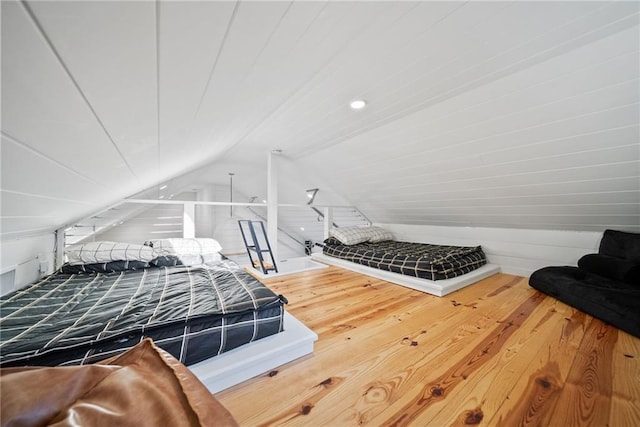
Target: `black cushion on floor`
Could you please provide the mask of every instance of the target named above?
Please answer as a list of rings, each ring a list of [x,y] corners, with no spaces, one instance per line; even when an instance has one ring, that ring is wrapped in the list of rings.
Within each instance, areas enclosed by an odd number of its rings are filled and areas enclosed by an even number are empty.
[[[579,262],[579,268],[570,266],[556,267],[545,267],[533,273],[529,280],[530,286],[582,311],[594,316],[635,336],[640,337],[640,234],[606,230],[601,241],[599,254],[585,255]]]
[[[640,261],[640,233],[631,233],[613,230],[606,230],[603,235],[599,248],[599,254],[635,261]]]
[[[589,272],[611,279],[621,281],[640,286],[640,261],[633,261],[600,254],[589,254],[582,257],[578,262],[578,267],[583,270]]]
[[[546,267],[535,272],[531,276],[529,282],[532,287],[586,313],[598,318],[635,336],[640,337],[640,287],[590,274],[578,268],[566,266],[564,267]]]

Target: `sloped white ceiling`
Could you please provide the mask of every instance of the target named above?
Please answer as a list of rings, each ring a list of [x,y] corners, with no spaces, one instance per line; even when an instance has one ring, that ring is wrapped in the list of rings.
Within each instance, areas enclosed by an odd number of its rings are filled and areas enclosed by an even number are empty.
[[[293,203],[305,188],[320,187],[318,203],[353,203],[374,222],[592,230],[610,227],[640,231],[639,35],[638,2],[172,2],[158,1],[24,2],[2,1],[2,235],[11,236],[55,229],[147,188],[169,182],[181,187],[227,182],[229,172],[236,173],[234,183],[243,194],[266,195],[266,157],[272,149],[282,149],[281,199]],[[349,100],[365,97],[369,107],[359,112],[348,109]]]

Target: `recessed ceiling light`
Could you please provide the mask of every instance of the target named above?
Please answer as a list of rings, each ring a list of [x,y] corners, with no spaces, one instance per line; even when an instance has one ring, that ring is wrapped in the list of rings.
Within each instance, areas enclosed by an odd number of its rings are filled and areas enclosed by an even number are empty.
[[[364,109],[367,104],[367,102],[365,100],[361,99],[356,99],[352,101],[351,100],[350,106],[352,109],[357,110]]]
[[[168,186],[169,185],[164,184],[166,185],[163,185],[158,189],[162,190],[166,189]]]

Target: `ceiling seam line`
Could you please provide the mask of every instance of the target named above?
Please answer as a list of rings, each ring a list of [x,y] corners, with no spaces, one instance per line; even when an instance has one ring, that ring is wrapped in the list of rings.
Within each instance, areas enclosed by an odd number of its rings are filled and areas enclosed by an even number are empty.
[[[469,2],[468,0],[453,9],[449,11],[444,15],[440,17],[437,21],[430,23],[429,27],[421,33],[419,37],[415,37],[410,41],[413,42],[417,39],[424,38],[428,34],[436,27],[467,5]],[[403,14],[401,18],[395,20],[398,21],[409,13],[419,6],[415,6],[410,10],[406,12],[408,13]],[[337,73],[338,67],[334,67],[335,69],[328,75],[330,76]],[[309,133],[309,129],[305,129],[305,130],[298,133],[303,135]],[[513,7],[512,5],[503,6],[502,10],[507,9]],[[315,115],[316,113],[310,111],[309,115]],[[332,112],[338,110],[334,110],[325,117],[327,117],[334,113]],[[379,86],[373,86],[373,90]],[[412,64],[413,64],[417,61],[413,61]],[[391,75],[394,76],[398,73]],[[319,105],[322,101],[318,102]]]
[[[629,18],[630,16],[634,16],[635,14],[624,17],[608,23],[594,30],[588,31],[572,38],[559,45],[555,45],[553,48],[549,48],[535,53],[514,63],[508,67],[504,67],[499,70],[487,75],[488,76],[513,68],[513,66],[539,56],[547,52],[549,52],[555,49],[559,46],[563,46],[575,41],[580,40],[597,31],[608,27],[614,24]],[[490,58],[491,59],[495,58],[508,53],[522,46],[537,40],[543,36],[539,35],[499,53]],[[580,19],[592,15],[609,6],[605,6],[580,16],[553,29],[552,31],[564,28]],[[474,65],[457,74],[459,75],[470,69],[478,66]],[[570,52],[584,45],[582,45],[565,52],[566,53]],[[623,30],[612,33],[615,34]],[[481,79],[476,79],[476,81],[483,80]],[[536,65],[541,62],[535,62]],[[544,62],[549,59],[541,61]],[[514,73],[508,73],[509,75]],[[557,55],[552,56],[556,57]],[[589,44],[594,42],[590,42]]]
[[[18,231],[0,232],[0,238],[2,240],[11,238],[12,239],[23,237],[39,236],[45,233],[54,233],[56,230],[56,228],[44,227],[39,228],[32,228],[25,230]]]
[[[596,64],[590,64],[586,67],[581,68],[572,72],[517,89],[501,96],[489,98],[465,108],[429,121],[425,124],[433,124],[452,117],[453,115],[480,107],[486,104],[497,101],[509,96],[514,96],[525,91],[568,77],[572,75],[610,62],[619,58],[638,53],[637,49],[629,52],[622,53]],[[421,103],[417,110],[411,111],[407,108],[407,114],[397,113],[401,116],[392,120],[381,119],[373,122],[371,125],[362,127],[350,132],[339,141],[315,150],[311,148],[300,150],[298,154],[294,154],[292,157],[299,158],[311,155],[329,148],[362,133],[369,132],[421,111],[445,101],[447,99],[438,101],[431,105],[425,103]],[[635,80],[631,79],[624,82],[619,82],[606,87],[609,87]],[[500,117],[507,117],[507,114]]]
[[[517,187],[563,184],[608,181],[620,179],[636,179],[636,176],[625,177],[602,178],[591,180],[554,181],[549,183],[544,183],[522,184],[503,186],[483,187],[486,189],[503,189]],[[517,174],[501,175],[490,176],[481,178],[480,180],[510,177],[514,175],[528,175],[546,173],[550,171],[535,171],[531,172],[525,172]],[[550,170],[555,172],[560,171],[580,169],[590,169],[594,167],[592,165],[578,167]],[[469,178],[467,179],[453,180],[442,182],[447,184],[455,182],[457,183],[471,181],[478,181],[478,178]],[[617,162],[599,165],[599,166],[606,165],[616,165],[623,164],[640,163],[640,162],[633,160],[635,161]],[[393,188],[397,191],[399,189],[410,189],[417,186],[416,184],[399,187],[398,185]],[[430,192],[430,194],[446,193],[463,191],[467,191],[468,189],[462,190],[448,190],[445,192]],[[438,183],[440,186],[442,183]]]
[[[13,143],[52,163],[65,170],[95,185],[99,186],[103,188],[108,188],[104,185],[75,170],[65,165],[21,141],[7,133],[5,130],[0,130],[0,134],[6,138]]]
[[[59,63],[93,115],[96,120],[113,146],[133,176],[137,178],[137,174],[133,170],[126,158],[113,139],[111,135],[90,102],[78,83],[73,76],[71,72],[48,36],[26,0],[21,0],[21,4],[45,41]]]
[[[308,84],[307,82],[316,78],[322,71],[326,69],[331,62],[342,52],[346,49],[347,45],[346,45],[333,55],[308,79],[305,82],[300,84],[298,88],[294,89],[281,103],[270,112],[266,114],[266,116],[237,140],[237,143],[242,142],[271,118],[279,111],[282,110],[282,106],[288,102],[305,88]],[[414,6],[407,13],[416,8],[418,6]],[[223,153],[228,151],[231,148],[227,148]],[[460,6],[454,10],[457,11],[461,6]],[[468,1],[464,3],[465,5]]]
[[[428,203],[444,202],[442,203],[461,201],[483,201],[505,199],[518,199],[537,198],[546,197],[569,196],[583,196],[607,194],[630,193],[636,194],[638,191],[630,190],[616,190],[614,191],[594,191],[578,193],[574,192],[567,192],[555,194],[544,193],[544,194],[510,196],[479,197],[463,198],[439,199],[429,199]],[[439,193],[421,193],[421,196],[435,194],[441,194]],[[407,203],[424,203],[421,201],[414,201],[412,200]],[[385,208],[380,209],[396,209],[394,208]],[[461,190],[465,192],[469,190]],[[405,198],[405,205],[407,202]],[[634,176],[629,178],[635,178]],[[399,202],[397,200],[393,202]],[[604,203],[605,205],[609,203]]]
[[[432,178],[443,175],[449,174],[453,172],[479,170],[490,168],[491,169],[497,166],[512,166],[519,163],[525,163],[531,160],[537,160],[554,159],[584,153],[591,153],[601,151],[614,150],[620,148],[628,148],[638,146],[634,143],[617,146],[610,148],[603,148],[570,153],[561,154],[543,157],[538,157],[529,159],[487,164],[478,166],[470,166],[455,169],[451,168],[445,171],[415,175],[413,178],[422,178],[420,177]],[[479,178],[484,179],[518,175],[518,176],[551,172],[560,172],[568,170],[572,170],[622,164],[633,164],[639,160],[628,160],[626,161],[616,161],[604,163],[577,166],[524,172],[516,172],[505,175],[492,175]],[[370,186],[379,183],[385,183],[385,180],[368,180],[367,182]],[[455,180],[453,181],[444,181],[444,183],[464,181],[465,180]],[[417,168],[423,170],[424,166]],[[432,164],[428,162],[427,166]],[[410,169],[416,169],[415,167]],[[357,175],[362,176],[362,174]]]
[[[530,44],[545,36],[547,33],[543,35],[535,35],[528,39],[508,48],[497,53],[488,59],[484,60],[481,64],[485,63],[495,58],[502,56],[511,52],[512,51],[521,49],[524,45]],[[596,12],[606,8],[606,5],[574,18],[567,22],[565,22],[558,26],[548,31],[556,31],[565,27],[575,22],[588,16],[592,15]],[[474,65],[465,69],[457,74],[458,75],[462,74],[470,69],[478,65]],[[464,55],[458,55],[451,60],[450,63],[458,60]],[[466,50],[463,54],[467,54]],[[476,26],[472,27],[475,28]]]
[[[582,47],[593,43],[593,41],[578,46],[559,54],[554,54],[549,58],[536,59],[542,55],[553,51],[557,46],[552,49],[546,49],[535,53],[527,57],[473,81],[470,83],[480,83],[472,87],[469,82],[456,87],[439,96],[442,97],[448,94],[453,94],[444,99],[449,99],[456,96],[487,85],[499,80],[510,76],[520,71],[518,64],[533,60],[534,66]],[[360,128],[360,133],[364,130],[365,132],[382,126],[388,123],[393,122],[423,109],[427,107],[426,102],[422,102],[423,108],[418,107],[406,108],[390,116],[386,116],[384,120],[379,120],[371,125]],[[563,46],[573,42],[579,42],[580,40],[597,31],[636,15],[632,14],[616,20],[600,27],[577,36],[559,46]],[[294,155],[294,159],[310,155],[320,150],[315,150],[309,148],[301,151],[298,155]],[[322,149],[326,149],[331,146],[338,144],[351,137],[346,136],[327,146],[323,146]],[[540,36],[530,39],[527,43],[538,38]],[[511,50],[511,48],[500,53],[502,54]],[[352,135],[357,132],[353,131],[348,135]],[[562,24],[559,28],[566,26],[566,24]],[[580,18],[593,14],[589,13]],[[437,104],[443,101],[436,101]],[[623,30],[612,33],[615,34]]]
[[[618,126],[586,132],[555,138],[548,138],[543,140],[539,140],[514,147],[509,147],[490,150],[483,152],[483,155],[519,150],[525,147],[529,148],[546,144],[573,139],[573,138],[590,136],[623,130],[638,128],[640,124],[628,124],[630,125]],[[368,170],[370,166],[365,167],[354,167],[349,171],[352,173],[361,169]],[[431,153],[436,150],[430,151],[421,151],[414,154],[416,155],[426,155]],[[458,157],[458,159],[468,159],[479,156],[475,155]],[[434,161],[430,163],[426,162],[421,165],[422,168],[427,165],[438,163]],[[361,160],[366,163],[367,159],[364,155]],[[403,157],[395,157],[394,160]],[[389,159],[384,163],[388,164]],[[458,145],[463,145],[466,143],[462,143]]]
[[[282,22],[284,18],[288,13],[294,3],[294,0],[291,0],[288,5],[286,9],[278,21],[272,32],[270,33],[256,57],[243,78],[240,86],[244,86],[246,81],[253,71],[261,56],[270,42]],[[210,128],[209,132],[207,132],[207,140],[211,138],[211,137],[214,132],[213,128]],[[229,149],[234,146],[232,145],[226,148],[223,153]],[[234,102],[238,97],[234,97]],[[226,39],[226,33],[225,35],[225,41]],[[217,57],[216,60],[217,63]]]
[[[449,133],[457,132],[460,130],[472,129],[474,127],[488,123],[494,122],[498,119],[505,119],[525,113],[530,112],[573,99],[579,97],[587,95],[592,95],[602,91],[614,89],[624,85],[637,82],[639,78],[635,77],[633,78],[612,83],[605,86],[601,86],[577,93],[571,94],[558,99],[537,104],[528,108],[521,109],[515,112],[510,112],[497,116],[492,116],[484,120],[475,122],[473,124],[458,128],[454,130],[433,136],[431,139],[443,136]],[[446,119],[450,118],[455,114],[450,114],[441,118]],[[545,84],[556,79],[552,79],[544,82]],[[441,120],[429,122],[432,123],[436,123]],[[607,109],[595,111],[609,111]],[[630,103],[625,105],[632,105],[636,103]],[[544,123],[554,123],[554,121]],[[532,87],[528,87],[525,89],[529,89]],[[478,106],[483,104],[479,103]],[[493,98],[497,99],[501,98]],[[573,116],[577,117],[581,116]]]
[[[225,47],[235,19],[239,6],[240,2],[236,1],[230,18],[219,48],[215,58],[214,63],[209,74],[208,78],[199,101],[193,120],[195,120],[199,114],[201,108],[206,94],[207,93],[214,74],[223,51]]]
[[[459,197],[450,199],[440,199],[428,200],[429,203],[456,201],[466,201],[464,200],[476,201],[521,198],[525,199],[532,198],[538,198],[564,196],[590,196],[595,195],[629,193],[634,194],[638,193],[637,190],[631,189],[627,190],[598,191],[572,192],[560,192],[555,194],[551,193],[532,194],[525,196],[497,196],[494,198],[472,198],[468,199]],[[418,194],[421,196],[426,196],[457,193],[472,191],[474,189],[466,189],[462,190],[456,190],[445,192],[424,192]],[[493,187],[487,189],[489,190],[502,190],[532,185],[515,185],[517,186],[499,187]],[[409,197],[408,197],[403,200],[407,203],[418,203]],[[389,203],[399,203],[403,201],[389,199]],[[378,208],[383,210],[390,208]]]
[[[628,202],[616,202],[612,203],[567,203],[563,204],[551,203],[525,204],[490,204],[484,205],[471,204],[452,206],[414,206],[392,207],[381,208],[381,210],[396,211],[401,210],[412,211],[421,210],[419,211],[440,210],[446,209],[450,210],[459,209],[464,210],[468,209],[503,208],[529,208],[542,207],[546,208],[553,207],[572,207],[595,206],[638,206],[638,203]],[[428,200],[431,203],[436,201]],[[447,202],[446,201],[437,201],[440,202]]]
[[[161,157],[160,114],[160,45],[159,36],[160,4],[159,0],[156,0],[155,5],[155,31],[156,65],[156,110],[157,122],[156,126],[157,138],[157,143],[156,177],[156,181],[160,183],[161,178],[160,171]]]
[[[493,55],[491,58],[494,58],[498,56],[503,55],[515,49],[515,48],[519,48],[523,45],[531,42],[541,37],[539,35],[528,39],[518,44],[519,45],[512,46]],[[461,54],[459,54],[451,59],[448,63],[454,63],[464,56],[468,51],[465,51]],[[509,7],[506,7],[497,12],[492,18],[499,17],[504,11],[509,9]],[[579,17],[574,18],[572,22],[585,16],[592,14],[594,12],[589,12]],[[473,26],[466,30],[475,29],[482,24],[478,23]],[[396,73],[391,75],[388,79],[392,79],[401,73]],[[554,28],[554,30],[562,27],[567,25],[566,22],[559,27]],[[467,35],[472,33],[471,31],[467,31],[463,34]],[[420,61],[414,61],[410,66],[416,65],[415,64]],[[411,83],[418,82],[414,79]],[[440,69],[440,67],[433,71]],[[603,8],[597,9],[599,10]]]
[[[19,191],[10,190],[6,189],[2,189],[1,192],[4,192],[17,195],[33,197],[43,199],[54,200],[77,203],[79,204],[92,206],[96,204],[96,203],[71,199],[56,197],[47,196],[38,194]]]
[[[434,22],[427,30],[423,32],[419,38],[423,37],[431,31],[434,27],[438,25],[443,21],[447,19],[456,12],[466,5],[470,1],[467,1],[458,7],[448,12],[445,16],[441,17],[438,21]],[[411,111],[411,108],[406,108],[398,113],[402,116],[400,118],[405,116],[411,114],[417,110]],[[495,14],[497,16],[505,10],[511,8],[513,5],[508,5]],[[455,62],[462,56],[460,55],[447,62],[450,63]],[[401,73],[395,73],[385,80],[391,79],[395,76]],[[413,61],[410,66],[405,68],[407,69],[415,64],[420,61]],[[306,129],[298,133],[304,134],[310,131]],[[470,28],[474,28],[481,24],[477,24]],[[330,116],[333,112],[332,110],[326,117]],[[379,85],[373,87],[373,89],[377,88]],[[414,82],[418,81],[415,78],[413,81]],[[438,67],[436,70],[440,69],[442,67]],[[298,154],[298,159],[300,156]],[[379,121],[374,123],[381,122]]]
[[[567,181],[557,182],[558,181],[544,183],[522,184],[503,186],[483,187],[483,189],[504,189],[537,186],[544,186],[564,184],[586,183],[591,182],[598,182],[602,181],[605,182],[620,179],[628,180],[638,178],[636,177],[624,177],[620,178],[616,178],[588,180]],[[447,181],[437,185],[456,183],[475,182],[480,181],[476,178],[470,178],[461,180]],[[411,185],[402,186],[394,186],[394,190],[397,192],[400,190],[410,190],[420,186],[416,184]],[[510,174],[506,175],[500,175],[481,178],[480,180],[484,180],[489,179],[493,180],[498,179],[503,179],[513,176]],[[468,188],[463,190],[449,190],[445,192],[429,192],[429,194],[440,194],[464,191],[468,191]],[[519,174],[520,175],[531,175],[543,173],[547,175],[548,171],[541,172],[531,172]],[[587,169],[593,166],[586,166],[581,169]]]
[[[626,218],[630,216],[627,214],[591,214],[583,213],[569,214],[547,213],[535,213],[522,214],[518,214],[517,216],[523,216],[535,218],[542,217],[552,217],[556,218],[575,217],[621,217]],[[473,216],[492,217],[514,217],[514,214],[510,213],[485,213],[475,212]],[[442,216],[449,217],[453,216],[449,213],[429,213],[425,216],[436,217]],[[418,213],[414,214],[404,214],[404,218],[410,218],[419,215],[418,217],[424,216],[423,214]],[[463,214],[453,214],[456,215],[465,215]]]
[[[291,0],[272,31],[267,38],[262,47],[249,68],[249,71],[244,75],[241,85],[243,87],[248,77],[253,71],[256,65],[259,61],[261,57],[277,31],[285,17],[289,12],[295,1]]]
[[[426,177],[432,178],[437,176],[454,172],[463,171],[480,170],[488,168],[501,167],[536,161],[554,159],[582,154],[614,150],[623,148],[636,147],[637,143],[632,143],[621,145],[617,145],[613,147],[608,147],[585,150],[573,151],[569,153],[552,154],[547,156],[531,157],[525,159],[521,159],[499,162],[486,163],[481,165],[468,166],[457,168],[450,168],[445,171],[430,173],[425,173],[413,176],[413,178]],[[410,169],[416,169],[424,170],[425,166],[440,163],[438,162],[431,163],[425,163],[417,167],[407,168]],[[369,180],[368,184],[374,184],[377,182],[385,182],[385,180]],[[565,170],[570,168],[565,168],[563,169],[555,169],[560,171]]]
[[[454,145],[457,146],[475,143],[486,139],[515,134],[526,130],[528,131],[532,129],[544,127],[553,124],[561,123],[580,118],[582,118],[608,112],[619,109],[626,108],[640,104],[640,101],[630,103],[611,107],[584,113],[560,119],[548,121],[504,132],[496,133],[483,137],[470,140]],[[452,147],[451,145],[445,148],[433,150],[426,152],[429,154]],[[612,129],[630,127],[635,125],[635,123],[615,127]],[[444,133],[456,132],[456,130]],[[399,159],[403,157],[395,157]],[[425,155],[425,152],[420,153]]]

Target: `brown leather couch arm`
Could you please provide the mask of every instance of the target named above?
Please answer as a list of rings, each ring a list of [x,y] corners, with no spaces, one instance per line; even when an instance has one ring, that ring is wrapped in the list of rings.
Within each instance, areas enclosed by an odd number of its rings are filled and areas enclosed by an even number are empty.
[[[94,365],[66,367],[10,368],[0,369],[0,386],[1,426],[40,426],[53,424],[79,426],[238,426],[232,416],[185,366],[148,339],[122,354]]]

